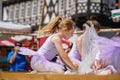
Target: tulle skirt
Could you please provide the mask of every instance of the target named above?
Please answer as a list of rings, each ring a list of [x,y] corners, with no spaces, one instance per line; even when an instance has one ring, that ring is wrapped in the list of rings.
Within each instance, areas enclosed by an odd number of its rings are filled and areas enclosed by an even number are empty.
[[[33,70],[40,72],[47,72],[60,73],[64,73],[64,66],[61,65],[54,62],[49,62],[51,61],[46,60],[44,56],[33,56],[32,60],[31,61],[31,66]]]
[[[31,67],[34,71],[41,72],[49,72],[60,73],[64,73],[64,66],[61,64],[56,63],[58,62],[52,62],[46,59],[45,56],[42,55],[38,52],[33,51],[27,48],[22,47],[21,49],[20,47],[20,52],[18,53],[24,55],[28,55],[32,56],[31,63]]]
[[[111,61],[111,65],[113,65],[117,71],[117,73],[119,73],[120,75],[120,47],[116,47],[116,48],[113,53],[112,56]],[[119,46],[120,44],[120,37],[114,37],[111,39],[117,42],[118,42]]]
[[[98,38],[99,42],[99,47],[101,52],[100,57],[101,60],[102,58],[102,61],[106,61],[108,64],[108,66],[104,68],[97,71],[97,73],[92,70],[91,67],[92,64],[90,62],[92,61],[90,59],[85,61],[84,60],[80,61],[76,59],[73,59],[74,57],[71,58],[73,62],[77,63],[81,63],[79,64],[79,68],[78,73],[81,74],[92,74],[90,73],[95,74],[109,74],[120,73],[120,61],[119,63],[120,59],[120,38],[116,37],[112,39],[111,40],[103,37],[100,37]],[[89,66],[86,64],[90,63],[89,65]],[[91,56],[90,57],[91,59]],[[82,65],[83,64],[85,65]],[[85,66],[86,65],[88,66]],[[87,68],[89,69],[86,69]]]

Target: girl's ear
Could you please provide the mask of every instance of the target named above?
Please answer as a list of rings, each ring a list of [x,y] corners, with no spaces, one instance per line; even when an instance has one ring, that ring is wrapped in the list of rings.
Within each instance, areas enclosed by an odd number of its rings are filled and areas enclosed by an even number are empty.
[[[64,31],[68,31],[68,28],[66,27],[63,28]]]

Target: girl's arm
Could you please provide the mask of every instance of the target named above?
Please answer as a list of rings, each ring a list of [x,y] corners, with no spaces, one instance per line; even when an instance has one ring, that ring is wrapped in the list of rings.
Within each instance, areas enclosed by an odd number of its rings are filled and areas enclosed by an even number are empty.
[[[22,47],[19,48],[20,52],[18,52],[19,54],[26,55],[31,55],[29,56],[34,55],[41,55],[39,53],[28,48]]]
[[[66,52],[65,54],[64,48],[63,50],[61,39],[58,37],[54,37],[53,36],[52,41],[54,44],[59,53],[58,55],[59,55],[62,61],[66,66],[72,70],[77,70],[78,69],[78,65],[74,65],[71,61],[67,54]]]
[[[82,52],[82,38],[77,38],[76,42],[77,48],[79,52],[79,53],[81,57],[83,53]]]

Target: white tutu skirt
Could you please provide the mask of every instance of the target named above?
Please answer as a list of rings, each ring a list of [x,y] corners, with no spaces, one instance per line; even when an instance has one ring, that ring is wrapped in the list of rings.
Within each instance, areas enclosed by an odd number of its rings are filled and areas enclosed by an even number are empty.
[[[64,66],[61,65],[54,62],[51,62],[45,59],[44,56],[33,56],[32,60],[31,61],[31,66],[33,70],[40,72],[47,72],[60,73],[64,73]]]

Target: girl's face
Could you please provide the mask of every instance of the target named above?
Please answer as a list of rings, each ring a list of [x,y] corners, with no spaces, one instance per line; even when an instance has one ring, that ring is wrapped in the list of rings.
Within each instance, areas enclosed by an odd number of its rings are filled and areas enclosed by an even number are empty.
[[[64,38],[67,39],[68,39],[73,36],[74,30],[76,29],[71,29],[69,30],[67,29],[64,34]]]

